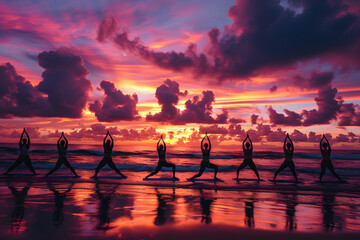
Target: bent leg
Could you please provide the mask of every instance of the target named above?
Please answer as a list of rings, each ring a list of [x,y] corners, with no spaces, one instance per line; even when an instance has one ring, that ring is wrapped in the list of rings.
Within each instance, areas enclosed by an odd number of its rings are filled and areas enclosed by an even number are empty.
[[[19,156],[13,165],[10,166],[8,170],[7,170],[5,174],[7,174],[11,171],[13,170],[18,166],[24,161],[24,157],[23,156]]]
[[[319,178],[320,182],[321,181],[324,174],[325,174],[326,168],[326,164],[325,160],[322,160],[321,165],[321,170]]]
[[[59,158],[55,166],[55,168],[50,171],[46,176],[48,176],[60,168],[62,164],[62,160]]]
[[[154,172],[152,172],[147,176],[144,178],[146,179],[156,174],[161,170],[162,166],[159,162]]]
[[[332,161],[328,161],[327,166],[330,172],[340,181],[342,181],[342,180],[335,171],[333,166],[331,162]]]
[[[248,164],[245,159],[240,165],[237,170],[237,178],[238,180],[239,172],[239,171],[245,168]]]
[[[68,158],[64,158],[63,161],[64,165],[71,170],[72,173],[76,176],[78,176],[75,170],[70,164],[67,159]]]
[[[258,179],[259,181],[260,179],[259,174],[256,167],[255,163],[251,160],[249,163],[249,167],[254,171]]]
[[[209,162],[208,162],[206,167],[214,169],[214,179],[217,179],[216,175],[217,175],[218,170],[218,166]]]
[[[115,172],[123,177],[127,177],[126,176],[122,174],[118,168],[116,166],[112,160],[113,159],[110,159],[107,164],[112,168]]]
[[[289,164],[289,167],[293,174],[296,181],[298,181],[295,169],[295,165],[293,161],[292,160]]]
[[[203,173],[204,172],[206,167],[206,163],[202,162],[201,163],[200,169],[198,174],[196,174],[192,177],[189,179],[194,179],[200,177]]]
[[[100,162],[95,170],[95,174],[94,177],[96,177],[101,168],[104,167],[109,159],[105,157],[103,157],[103,158]]]
[[[175,164],[169,163],[165,163],[164,166],[167,167],[172,167],[173,169],[173,178],[175,178],[175,167],[176,169]]]
[[[34,173],[32,174],[36,174],[35,170],[32,166],[31,160],[29,156],[28,155],[24,157],[25,165]]]
[[[273,180],[275,180],[278,174],[285,169],[288,165],[288,161],[284,160],[286,161],[283,161],[283,162],[279,168],[275,173]]]

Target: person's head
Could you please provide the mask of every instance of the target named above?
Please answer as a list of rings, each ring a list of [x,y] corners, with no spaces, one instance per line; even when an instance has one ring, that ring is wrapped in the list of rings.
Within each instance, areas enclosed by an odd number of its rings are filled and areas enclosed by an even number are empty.
[[[65,145],[65,141],[63,140],[62,139],[60,143],[61,147],[64,147]]]
[[[110,147],[110,142],[111,144],[110,140],[107,140],[106,143],[106,147]]]
[[[205,150],[206,149],[208,149],[208,145],[209,146],[206,142],[204,145]]]
[[[27,143],[27,139],[25,138],[22,140],[23,144],[26,144]]]
[[[248,142],[246,142],[245,147],[246,145],[246,149],[250,149],[250,143]]]
[[[322,142],[323,149],[327,149],[328,145],[328,144],[324,142],[323,144]]]
[[[287,150],[289,150],[291,149],[291,144],[289,142],[286,144]]]
[[[159,149],[162,150],[164,149],[164,146],[161,144],[160,143]]]

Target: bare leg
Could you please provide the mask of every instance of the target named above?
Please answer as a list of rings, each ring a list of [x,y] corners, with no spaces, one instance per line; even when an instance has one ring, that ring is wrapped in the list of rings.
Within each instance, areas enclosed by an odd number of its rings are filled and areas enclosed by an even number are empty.
[[[109,159],[104,157],[103,158],[100,162],[95,170],[95,175],[92,177],[97,177],[97,175],[101,168],[104,167]]]
[[[288,161],[284,161],[279,168],[275,173],[273,180],[275,181],[276,178],[279,173],[285,169],[288,165]]]
[[[239,173],[239,171],[245,168],[248,164],[245,160],[240,164],[240,165],[237,170],[237,175],[236,179],[238,179]]]
[[[175,176],[175,164],[169,163],[165,163],[164,166],[167,167],[172,167],[173,169],[173,178],[177,178]]]
[[[79,175],[77,175],[76,171],[74,169],[70,164],[67,159],[68,158],[64,158],[63,161],[64,165],[71,170],[72,173],[77,177],[79,177]]]
[[[327,164],[327,166],[330,172],[340,181],[342,181],[342,180],[335,171],[333,166],[330,160]]]
[[[259,174],[256,167],[255,163],[251,160],[250,164],[249,162],[249,167],[254,171],[259,181],[260,179]]]
[[[325,173],[326,169],[326,165],[325,160],[322,160],[321,165],[321,172],[319,178],[320,182],[321,181],[323,176]]]
[[[289,164],[289,167],[292,172],[294,177],[296,181],[298,181],[295,169],[295,165],[293,161],[292,160]]]
[[[48,176],[60,168],[62,164],[63,163],[61,159],[59,158],[57,162],[56,163],[55,168],[50,171],[46,176]]]
[[[218,170],[218,166],[209,162],[208,162],[206,167],[214,169],[214,179],[219,179],[216,177]]]
[[[13,170],[18,166],[24,161],[24,157],[23,156],[19,156],[13,165],[11,165],[7,171],[6,170],[5,174],[9,174],[8,173]]]
[[[200,177],[203,173],[204,172],[206,167],[206,163],[205,162],[201,162],[201,166],[198,174],[197,174],[190,178],[190,179],[194,179]]]
[[[127,177],[126,176],[122,174],[118,168],[116,166],[112,160],[111,158],[108,162],[108,164],[115,172],[123,177]]]
[[[158,164],[154,172],[150,173],[149,175],[144,178],[147,179],[152,176],[156,174],[161,170],[162,166],[162,165],[158,163]]]
[[[36,175],[35,169],[32,167],[32,165],[30,157],[27,155],[26,157],[25,155],[24,162],[25,160],[25,164],[33,173],[34,174]]]

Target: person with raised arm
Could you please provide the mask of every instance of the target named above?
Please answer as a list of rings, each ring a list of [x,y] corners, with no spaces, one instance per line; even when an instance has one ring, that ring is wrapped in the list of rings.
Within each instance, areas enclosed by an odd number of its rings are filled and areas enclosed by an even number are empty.
[[[320,182],[326,170],[327,167],[331,173],[340,181],[342,181],[342,180],[335,171],[330,158],[331,152],[331,148],[329,142],[324,134],[320,142],[320,148],[321,154],[323,159],[321,163],[321,172],[319,178]],[[322,142],[325,140],[327,142]]]
[[[102,167],[103,167],[107,164],[118,174],[125,178],[127,177],[120,172],[120,171],[115,165],[112,159],[112,152],[114,145],[114,140],[108,130],[107,133],[103,140],[104,156],[102,160],[100,162],[95,170],[95,174],[94,174],[93,178],[96,178],[98,173]],[[112,140],[106,140],[107,138],[108,137]]]
[[[242,146],[244,154],[244,160],[241,164],[237,170],[237,175],[236,179],[238,180],[239,175],[239,171],[247,166],[249,166],[255,173],[259,181],[260,180],[261,180],[255,164],[252,159],[253,145],[251,140],[248,134],[247,135],[242,144]],[[246,141],[246,145],[245,143]]]
[[[154,172],[150,173],[149,175],[144,178],[145,180],[154,175],[158,173],[162,168],[163,167],[172,167],[173,169],[173,179],[177,179],[175,176],[175,164],[170,163],[166,162],[165,153],[166,155],[166,145],[164,140],[163,139],[162,134],[161,137],[157,144],[157,150],[159,158],[158,164]],[[159,144],[162,140],[163,144]]]
[[[70,163],[69,163],[66,155],[68,147],[68,141],[63,132],[62,133],[60,137],[57,142],[57,146],[59,157],[57,162],[56,163],[55,168],[50,171],[46,176],[47,177],[54,172],[60,168],[63,163],[67,168],[69,168],[73,174],[77,177],[80,177],[75,171],[73,167],[71,167]],[[61,139],[64,138],[63,140]]]
[[[30,140],[30,138],[28,134],[24,128],[20,138],[19,143],[20,155],[13,165],[7,170],[5,174],[7,174],[18,166],[23,162],[25,162],[25,165],[36,175],[35,169],[32,166],[31,160],[29,156]],[[25,132],[26,136],[26,138],[23,137]]]
[[[279,168],[276,172],[273,179],[275,181],[277,175],[287,167],[289,167],[293,174],[296,181],[298,181],[297,176],[295,170],[295,165],[293,161],[294,146],[292,141],[289,136],[289,134],[287,134],[285,139],[284,142],[283,148],[285,156],[285,159]],[[286,141],[289,140],[289,142]]]
[[[202,175],[206,168],[210,168],[214,169],[214,178],[215,180],[219,180],[220,179],[216,177],[218,170],[218,166],[214,164],[210,163],[209,159],[210,157],[211,146],[211,142],[207,134],[206,132],[206,134],[202,140],[201,143],[201,147],[203,159],[202,160],[200,168],[199,173],[195,175],[189,179],[187,180],[194,180],[194,179],[199,177]],[[208,141],[208,143],[203,144],[204,141],[206,137]]]

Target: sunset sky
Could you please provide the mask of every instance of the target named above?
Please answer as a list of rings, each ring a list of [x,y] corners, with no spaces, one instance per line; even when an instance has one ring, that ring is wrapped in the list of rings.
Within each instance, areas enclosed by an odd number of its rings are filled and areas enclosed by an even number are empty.
[[[327,133],[332,143],[339,148],[359,148],[360,141],[360,2],[352,0],[283,0],[161,1],[136,1],[132,0],[110,1],[14,1],[0,1],[0,130],[1,142],[17,142],[23,127],[27,127],[34,143],[53,143],[63,130],[71,142],[100,143],[108,128],[118,144],[153,144],[162,133],[169,144],[184,145],[197,145],[203,133],[208,132],[215,144],[233,146],[248,133],[258,147],[267,148],[278,146],[288,132],[300,147],[317,147],[322,134]]]

